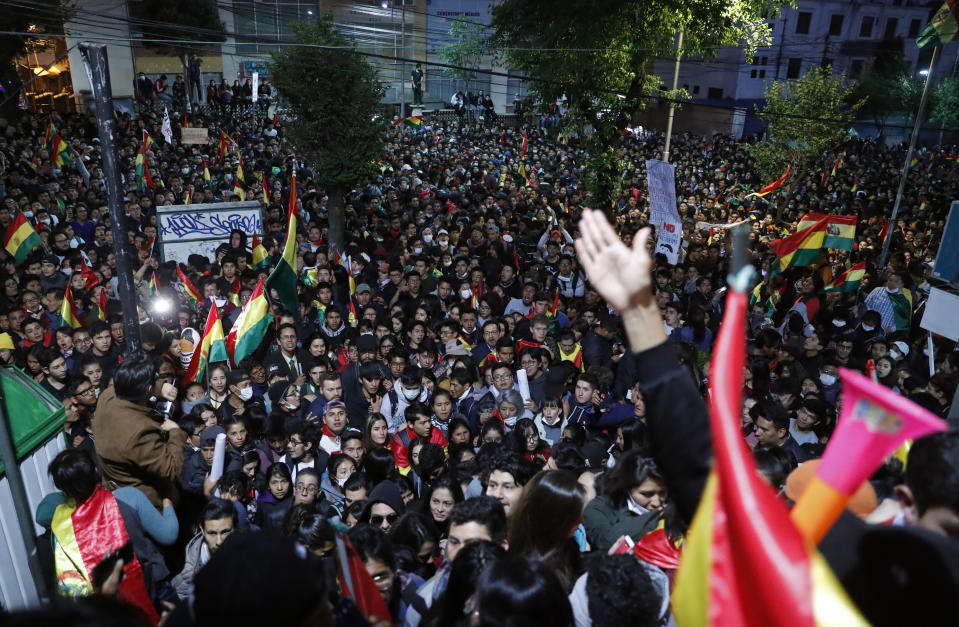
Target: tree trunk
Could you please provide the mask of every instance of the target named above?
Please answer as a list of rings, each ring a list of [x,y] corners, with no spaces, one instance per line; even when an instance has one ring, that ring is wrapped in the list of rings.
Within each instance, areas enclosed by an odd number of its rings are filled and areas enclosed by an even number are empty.
[[[345,213],[344,198],[347,190],[338,186],[335,186],[328,189],[328,233],[329,245],[331,256],[334,251],[342,253],[344,249]]]

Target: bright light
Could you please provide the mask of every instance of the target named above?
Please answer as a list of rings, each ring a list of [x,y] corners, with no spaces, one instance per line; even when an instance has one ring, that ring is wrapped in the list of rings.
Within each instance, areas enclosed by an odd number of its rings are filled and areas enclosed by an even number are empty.
[[[160,297],[155,299],[152,304],[152,308],[155,313],[162,314],[168,313],[172,307],[172,303],[171,299],[167,298]]]
[[[929,70],[928,69],[924,69],[919,71],[919,75],[922,76],[927,76],[929,72]]]
[[[382,0],[381,4],[381,8],[385,9],[389,7],[389,3],[388,0]]]
[[[313,11],[312,10],[308,10],[307,13],[309,15],[313,15]]]

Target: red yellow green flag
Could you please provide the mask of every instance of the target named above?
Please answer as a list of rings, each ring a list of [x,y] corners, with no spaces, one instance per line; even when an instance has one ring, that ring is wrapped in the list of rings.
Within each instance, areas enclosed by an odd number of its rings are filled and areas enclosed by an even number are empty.
[[[258,236],[254,233],[252,237],[252,267],[255,269],[259,269],[265,267],[268,262],[268,255],[265,248],[258,238]]]
[[[783,271],[792,266],[811,266],[817,264],[826,234],[826,220],[823,219],[806,228],[795,233],[785,238],[772,242],[770,246],[777,258],[771,265],[771,273],[776,274]]]
[[[946,0],[917,38],[917,44],[920,49],[929,49],[946,44],[956,39],[959,34],[959,0]]]
[[[183,288],[183,292],[192,302],[194,309],[197,308],[202,300],[202,296],[198,289],[194,286],[190,280],[177,265],[177,274]]]
[[[54,135],[51,159],[59,166],[68,165],[71,161],[69,153],[69,145],[58,135]]]
[[[88,315],[88,322],[95,318],[95,319],[106,320],[107,302],[107,298],[105,290],[101,289],[96,301]]]
[[[726,310],[713,355],[709,420],[713,443],[714,461],[698,509],[687,536],[671,604],[678,625],[758,627],[783,623],[784,612],[788,614],[788,624],[800,627],[814,627],[820,625],[866,625],[820,554],[808,544],[791,521],[786,506],[761,478],[741,432],[742,373],[745,363],[746,295],[741,291],[729,291]]]
[[[297,223],[296,210],[296,179],[294,171],[291,181],[291,191],[289,203],[287,235],[282,255],[267,281],[267,286],[271,289],[275,289],[280,303],[283,308],[299,320],[299,304],[297,290],[297,260],[296,227]]]
[[[6,251],[14,257],[18,265],[23,263],[27,256],[35,249],[42,244],[42,240],[32,225],[28,223],[22,212],[18,214],[10,223],[7,230],[4,247]]]
[[[840,293],[853,292],[858,290],[866,273],[866,263],[863,261],[854,265],[837,277],[828,285],[823,288],[822,293]]]
[[[208,166],[208,162],[205,157],[203,160],[203,177],[205,182],[209,182],[212,180]]]
[[[858,217],[854,215],[848,216],[840,216],[810,212],[803,216],[797,226],[797,231],[801,231],[814,225],[824,219],[826,223],[826,233],[823,243],[823,248],[852,251],[854,246]]]
[[[269,191],[267,178],[264,176],[261,182],[262,188],[262,195],[264,204],[268,205],[270,202],[270,195]]]
[[[151,275],[149,283],[149,292],[151,296],[155,296],[157,294],[158,288],[156,276],[154,271]]]
[[[78,328],[83,326],[77,311],[70,286],[68,285],[61,305],[60,316],[61,321],[60,326],[68,326],[72,328]]]
[[[228,357],[221,323],[216,305],[211,305],[200,343],[195,349],[184,378],[187,383],[202,380],[208,364],[219,361],[226,361]]]
[[[403,124],[411,128],[416,129],[420,128],[422,124],[422,116],[409,116],[411,117],[401,118],[393,122],[393,125],[396,126]]]
[[[787,169],[781,177],[772,183],[764,187],[759,191],[747,195],[743,198],[748,198],[754,196],[763,197],[779,188],[784,182],[788,176],[791,168],[787,165]]]
[[[227,300],[237,307],[240,307],[240,293],[242,286],[241,282],[238,277],[232,284],[227,295]]]
[[[241,311],[229,333],[226,339],[226,350],[234,366],[257,349],[266,334],[274,317],[269,314],[269,304],[264,293],[264,283],[261,278],[255,287],[250,299]]]
[[[87,266],[84,260],[81,257],[81,275],[83,276],[85,284],[85,288],[88,292],[90,290],[99,283],[99,279],[92,269]]]

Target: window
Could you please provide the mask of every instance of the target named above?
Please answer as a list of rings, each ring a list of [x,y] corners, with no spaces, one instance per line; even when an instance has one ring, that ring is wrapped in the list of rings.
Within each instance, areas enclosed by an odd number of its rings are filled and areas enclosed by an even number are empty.
[[[766,76],[766,70],[760,70],[759,73],[759,77],[760,79],[764,79]]]
[[[831,16],[829,31],[829,36],[840,36],[842,33],[842,29],[844,21],[844,15],[840,14],[835,14]]]
[[[707,98],[712,99],[722,99],[724,93],[722,88],[717,88],[709,87],[707,94]]]
[[[755,69],[751,71],[750,76],[752,78],[757,78],[757,69],[756,71]]]
[[[864,67],[864,60],[853,60],[850,65],[850,75],[852,78],[856,78],[862,75]]]
[[[693,92],[691,92],[695,95],[698,95],[700,92],[700,86],[698,85],[694,85],[693,88]]]
[[[888,18],[886,22],[884,34],[884,39],[892,39],[896,37],[896,33],[898,26],[898,18]]]
[[[800,12],[799,11],[795,30],[796,34],[809,34],[811,20],[812,16],[812,12]]]
[[[875,16],[865,16],[862,20],[859,33],[859,38],[868,38],[872,37],[872,33],[875,22]]]
[[[790,58],[788,61],[786,79],[798,79],[800,76],[802,64],[802,58]]]
[[[761,56],[761,61],[760,65],[764,65],[763,66],[767,65],[768,61],[768,57],[764,56],[762,58]]]
[[[917,38],[919,34],[921,25],[921,19],[913,19],[910,23],[908,33],[908,38],[913,39]]]

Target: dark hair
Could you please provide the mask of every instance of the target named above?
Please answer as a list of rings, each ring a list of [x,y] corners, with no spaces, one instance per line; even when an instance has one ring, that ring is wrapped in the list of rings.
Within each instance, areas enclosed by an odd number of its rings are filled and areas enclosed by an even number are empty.
[[[385,480],[390,479],[397,474],[395,460],[393,453],[388,449],[379,447],[375,447],[365,453],[363,460],[364,471],[367,475],[371,485],[376,485]]]
[[[406,408],[404,412],[404,417],[408,423],[414,422],[416,417],[421,416],[431,417],[432,413],[429,407],[426,405],[417,401],[412,401]]]
[[[939,506],[949,508],[954,514],[959,514],[959,431],[952,429],[944,433],[940,433],[921,438],[915,441],[908,455],[905,476],[905,483],[913,493],[918,514],[922,516],[929,508]]]
[[[395,548],[399,546],[409,547],[414,553],[418,553],[423,543],[428,542],[437,543],[439,538],[437,530],[428,516],[418,512],[407,512],[390,528],[389,537]]]
[[[623,439],[623,447],[622,452],[626,452],[635,449],[643,451],[646,447],[646,424],[638,419],[632,418],[621,423],[618,426],[622,433]]]
[[[364,523],[355,526],[348,533],[349,539],[355,548],[360,559],[365,562],[371,559],[378,559],[388,566],[391,570],[396,571],[395,559],[390,539],[377,527]]]
[[[788,429],[790,424],[789,414],[779,402],[768,398],[760,399],[748,412],[754,422],[760,417],[771,422],[775,430]]]
[[[462,624],[463,609],[475,591],[478,580],[485,571],[494,561],[505,558],[505,550],[498,544],[483,540],[477,540],[466,544],[457,554],[451,565],[447,587],[445,591],[430,608],[421,623],[425,627],[439,627]]]
[[[288,467],[282,462],[275,462],[268,467],[265,472],[265,479],[267,483],[273,478],[278,476],[285,479],[292,484],[292,476]]]
[[[86,450],[75,448],[60,451],[48,465],[48,472],[52,477],[55,486],[69,498],[75,500],[78,505],[86,501],[93,493],[99,482],[99,474],[97,466]]]
[[[113,376],[115,393],[118,399],[136,403],[145,400],[149,395],[156,377],[156,370],[152,361],[145,353],[138,353],[124,360],[115,370]]]
[[[461,525],[472,522],[484,526],[492,542],[502,544],[507,537],[507,519],[504,507],[501,502],[494,498],[486,496],[481,496],[459,502],[453,508],[449,517],[450,525]]]
[[[538,624],[560,627],[567,627],[573,624],[572,610],[562,586],[552,570],[537,560],[507,557],[497,560],[482,573],[477,584],[476,602],[480,627],[503,627],[515,625]],[[520,617],[535,617],[523,621]]]
[[[753,452],[758,471],[767,479],[772,487],[778,491],[783,489],[788,476],[796,466],[795,456],[790,452],[778,446],[772,447],[757,447]]]
[[[233,502],[225,499],[211,497],[204,506],[200,513],[199,522],[201,528],[206,521],[218,520],[226,518],[231,518],[235,526],[238,521],[238,516]]]
[[[241,470],[231,470],[226,472],[221,476],[216,485],[220,492],[224,494],[232,494],[245,502],[247,496],[250,490],[250,478]]]
[[[591,562],[586,583],[586,590],[590,618],[593,624],[614,627],[655,627],[661,624],[662,593],[654,584],[645,565],[630,554],[619,554],[608,556],[601,556]]]
[[[301,544],[309,550],[314,551],[320,549],[324,544],[335,542],[335,532],[332,526],[326,517],[318,514],[307,514],[300,519],[293,535],[293,540]]]
[[[644,458],[639,451],[634,449],[625,453],[620,457],[615,466],[604,478],[604,494],[611,504],[618,509],[626,507],[630,491],[648,479],[664,480],[652,459]]]
[[[567,593],[571,590],[579,571],[579,549],[571,533],[579,524],[585,504],[585,492],[574,474],[561,470],[539,472],[526,486],[520,499],[512,509],[510,518],[509,539],[510,553],[514,555],[535,557],[541,560],[555,571]]]

